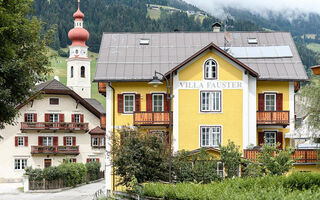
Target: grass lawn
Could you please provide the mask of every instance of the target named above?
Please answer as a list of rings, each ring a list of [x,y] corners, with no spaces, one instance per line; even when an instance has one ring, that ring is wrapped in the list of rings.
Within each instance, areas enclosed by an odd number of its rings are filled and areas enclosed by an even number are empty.
[[[59,76],[59,81],[66,85],[67,81],[67,58],[58,56],[57,52],[53,49],[49,49],[49,54],[51,63],[52,71],[52,72],[48,78],[48,80],[52,80],[55,76]],[[95,98],[105,106],[105,101],[106,103],[105,97],[98,92],[98,87],[97,83],[92,82],[91,85],[91,98]],[[89,51],[89,56],[91,59],[91,81],[93,81],[96,67],[96,60],[98,56],[98,54]],[[69,48],[65,48],[61,50],[63,50],[67,52]]]
[[[320,51],[320,44],[316,43],[309,43],[307,46],[307,48],[315,52],[319,53]]]

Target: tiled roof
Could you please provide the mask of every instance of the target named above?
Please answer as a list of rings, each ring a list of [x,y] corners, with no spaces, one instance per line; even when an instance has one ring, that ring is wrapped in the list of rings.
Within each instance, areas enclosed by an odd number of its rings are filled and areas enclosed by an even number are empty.
[[[212,43],[220,47],[224,47],[224,32],[217,33],[213,32],[174,32],[172,33],[104,33],[102,38],[94,81],[114,81],[151,80],[155,70],[164,74],[171,70],[209,44]],[[251,58],[239,58],[238,60],[259,73],[259,80],[307,80],[308,78],[293,40],[291,34],[287,32],[230,32],[230,47],[258,47],[289,46],[293,57]],[[248,38],[257,38],[258,44],[248,44]],[[149,39],[149,45],[140,45],[140,39]]]
[[[36,91],[45,90],[69,90],[67,91],[71,90],[71,89],[55,79],[54,79],[50,81],[49,81],[36,85]]]
[[[104,134],[103,135],[106,133],[105,130],[104,130],[97,126],[98,127],[96,127],[89,132],[89,134],[100,134],[98,135],[102,134],[100,135]]]
[[[100,102],[95,99],[89,98],[84,98],[85,102],[86,101],[91,105],[97,110],[101,113],[104,114],[106,114],[106,111],[104,107]]]

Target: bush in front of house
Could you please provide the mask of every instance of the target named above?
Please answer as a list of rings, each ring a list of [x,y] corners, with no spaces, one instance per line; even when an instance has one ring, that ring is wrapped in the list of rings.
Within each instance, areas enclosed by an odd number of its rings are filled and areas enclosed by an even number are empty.
[[[59,172],[60,176],[64,182],[65,185],[69,187],[71,186],[73,187],[77,185],[86,181],[86,178],[87,170],[84,164],[80,163],[61,163],[57,168]]]
[[[25,175],[28,175],[29,176],[29,180],[35,181],[39,181],[43,180],[43,170],[41,169],[32,169],[32,167],[29,167],[25,169]]]
[[[90,163],[86,163],[85,166],[87,170],[87,173],[89,180],[86,181],[91,181],[96,180],[100,178],[100,170],[101,164],[98,162],[88,162]]]
[[[57,167],[46,167],[48,168],[44,168],[43,171],[43,178],[46,180],[50,181],[59,179],[62,176],[59,173],[59,171]]]

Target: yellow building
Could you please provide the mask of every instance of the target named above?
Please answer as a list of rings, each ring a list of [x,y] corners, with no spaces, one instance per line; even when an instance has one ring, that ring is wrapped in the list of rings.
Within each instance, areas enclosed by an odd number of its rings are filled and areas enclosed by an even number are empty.
[[[219,144],[226,145],[229,140],[233,141],[243,149],[244,157],[253,158],[255,150],[248,150],[263,143],[274,144],[280,142],[282,148],[289,146],[294,143],[294,139],[285,136],[294,132],[294,96],[300,82],[308,79],[296,48],[290,33],[282,32],[232,32],[227,35],[221,32],[191,33],[176,32],[172,33],[105,33],[103,36],[94,80],[99,83],[99,89],[106,97],[106,134],[111,134],[113,128],[118,128],[125,125],[138,126],[150,132],[168,134],[169,128],[170,115],[172,116],[172,145],[174,153],[180,150],[196,150],[202,147],[219,148]],[[170,92],[168,94],[166,80],[158,88],[148,84],[157,71],[156,76],[162,79],[161,73],[168,79]],[[106,167],[106,184],[108,189],[112,189],[110,157]],[[301,154],[306,152],[297,151],[295,155]],[[170,114],[170,99],[172,103]]]

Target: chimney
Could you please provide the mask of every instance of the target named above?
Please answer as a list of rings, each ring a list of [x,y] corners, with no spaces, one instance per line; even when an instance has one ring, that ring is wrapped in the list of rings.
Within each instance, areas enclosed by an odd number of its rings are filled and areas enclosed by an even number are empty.
[[[216,22],[213,24],[212,25],[213,32],[220,32],[221,28],[221,24],[218,22]]]

